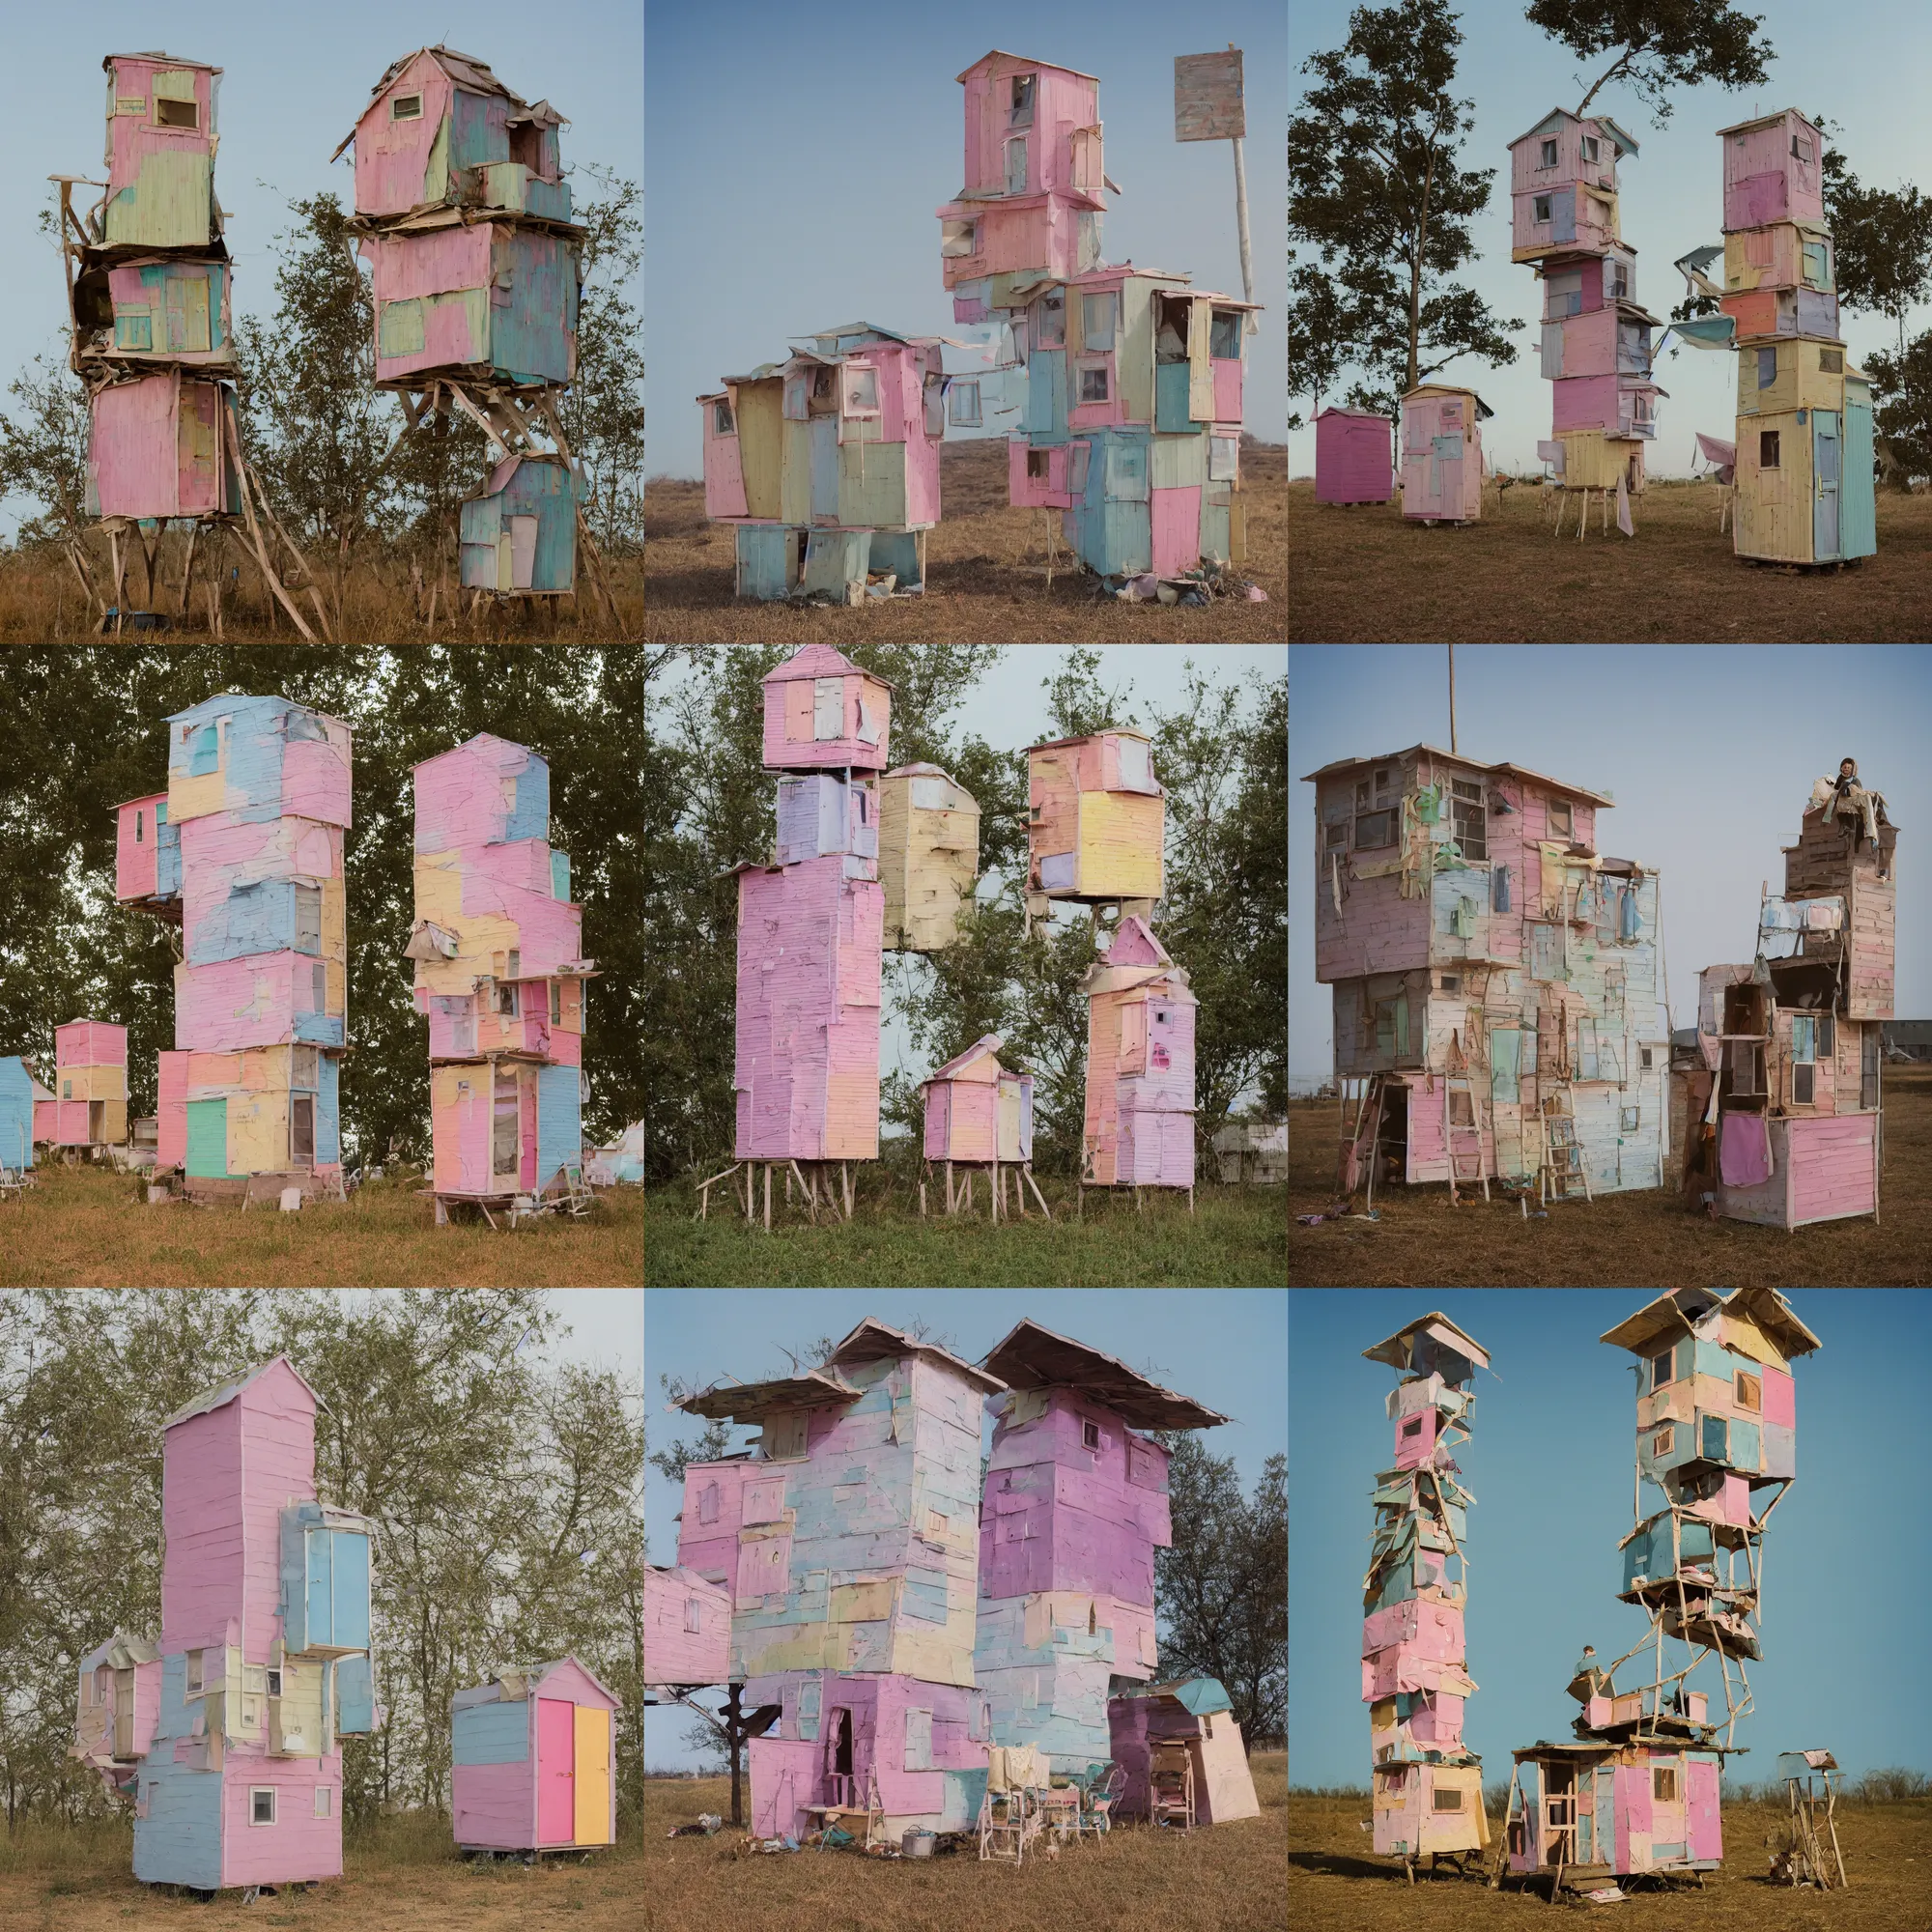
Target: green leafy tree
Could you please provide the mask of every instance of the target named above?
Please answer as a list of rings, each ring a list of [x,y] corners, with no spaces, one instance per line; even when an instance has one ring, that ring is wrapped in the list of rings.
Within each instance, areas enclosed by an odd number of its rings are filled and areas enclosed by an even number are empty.
[[[596,193],[580,204],[575,218],[587,229],[582,258],[583,284],[579,314],[577,379],[559,410],[572,451],[582,462],[588,493],[584,512],[600,547],[612,554],[635,554],[641,549],[644,440],[642,327],[630,293],[639,283],[643,252],[641,185],[591,164],[574,172],[595,185]]]
[[[0,412],[0,497],[22,500],[28,506],[14,540],[20,551],[43,549],[78,536],[87,526],[84,514],[89,418],[85,390],[65,361],[39,355],[7,386],[14,407]]]
[[[1530,0],[1525,17],[1585,62],[1610,61],[1585,92],[1576,111],[1581,117],[1602,89],[1617,81],[1647,104],[1659,126],[1671,116],[1670,90],[1712,82],[1732,91],[1765,84],[1775,48],[1760,32],[1763,21],[1724,0]]]
[[[1880,469],[1886,481],[1893,487],[1905,488],[1912,479],[1932,476],[1932,331],[1914,336],[1899,353],[1878,352],[1865,358],[1872,385]]]
[[[1906,349],[1906,314],[1932,292],[1932,199],[1909,183],[1897,189],[1868,188],[1853,173],[1844,156],[1828,138],[1821,163],[1826,223],[1832,233],[1836,288],[1841,308],[1884,315],[1894,322],[1900,357]],[[1839,132],[1833,124],[1819,122],[1821,131]]]
[[[1488,205],[1495,170],[1466,170],[1458,165],[1463,143],[1473,128],[1472,103],[1452,95],[1462,33],[1447,0],[1393,0],[1392,5],[1355,8],[1344,46],[1313,55],[1302,68],[1315,78],[1289,128],[1290,240],[1314,249],[1328,290],[1313,277],[1296,277],[1289,331],[1313,348],[1330,382],[1342,361],[1364,372],[1347,398],[1353,405],[1392,412],[1401,395],[1463,355],[1499,366],[1517,359],[1509,332],[1522,327],[1520,320],[1499,321],[1472,289],[1451,278],[1476,252],[1469,221]]]
[[[1288,312],[1289,388],[1292,395],[1307,394],[1311,400],[1307,417],[1292,410],[1288,426],[1292,430],[1302,428],[1321,412],[1323,397],[1334,389],[1341,372],[1348,366],[1353,344],[1360,333],[1357,315],[1344,298],[1337,284],[1313,262],[1297,262],[1292,270]]]

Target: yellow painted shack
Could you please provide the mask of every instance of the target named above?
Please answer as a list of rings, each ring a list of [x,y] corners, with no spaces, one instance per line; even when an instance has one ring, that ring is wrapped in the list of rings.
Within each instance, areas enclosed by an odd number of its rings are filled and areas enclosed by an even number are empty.
[[[879,810],[879,876],[884,894],[884,950],[934,952],[952,944],[956,936],[959,904],[973,894],[979,870],[980,806],[970,793],[935,764],[920,762],[890,770],[881,781]]]
[[[1163,889],[1164,794],[1152,773],[1151,741],[1147,734],[1123,727],[1029,747],[1029,886],[1046,898],[1093,903],[1160,897]]]

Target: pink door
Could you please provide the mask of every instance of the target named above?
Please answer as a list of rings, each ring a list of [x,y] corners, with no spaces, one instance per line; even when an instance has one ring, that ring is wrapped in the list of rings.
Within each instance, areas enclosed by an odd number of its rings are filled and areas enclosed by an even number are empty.
[[[1719,1798],[1719,1778],[1717,1764],[1690,1757],[1686,1764],[1686,1782],[1690,1858],[1693,1861],[1718,1860],[1722,1857],[1720,1813]]]
[[[574,1843],[574,1706],[568,1700],[539,1699],[537,1736],[537,1845],[541,1846]]]
[[[1152,551],[1154,574],[1164,576],[1179,575],[1192,568],[1199,561],[1200,486],[1189,486],[1152,490]]]

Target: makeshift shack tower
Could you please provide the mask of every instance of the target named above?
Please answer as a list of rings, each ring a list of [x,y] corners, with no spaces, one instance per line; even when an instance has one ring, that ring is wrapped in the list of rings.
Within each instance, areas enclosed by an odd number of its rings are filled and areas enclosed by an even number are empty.
[[[1259,305],[1192,287],[1187,275],[1101,260],[1104,175],[1096,76],[994,50],[956,77],[964,90],[964,185],[940,209],[942,271],[959,323],[1004,322],[1023,343],[1028,397],[1024,430],[1009,439],[1010,501],[1061,513],[1061,529],[1089,569],[1105,576],[1178,575],[1245,555],[1245,517],[1238,476],[1246,321]]]
[[[1838,324],[1834,255],[1823,206],[1822,131],[1793,108],[1719,130],[1724,154],[1724,288],[1718,293],[1699,275],[1692,285],[1719,295],[1719,308],[1735,322],[1738,355],[1734,546],[1738,556],[1804,564],[1841,562],[1876,552],[1873,405],[1867,377],[1848,362]]]
[[[1644,489],[1645,444],[1654,438],[1660,390],[1652,377],[1652,331],[1658,321],[1634,300],[1634,251],[1620,241],[1617,162],[1639,152],[1635,140],[1606,116],[1582,117],[1557,108],[1512,144],[1513,260],[1532,264],[1542,284],[1542,373],[1552,384],[1552,439],[1539,447],[1562,491],[1583,493],[1586,514],[1588,492],[1617,493],[1620,518],[1627,522],[1628,499]]]
[[[1667,1151],[1668,1030],[1658,996],[1659,884],[1655,867],[1600,852],[1597,821],[1613,798],[1509,763],[1488,764],[1422,745],[1372,759],[1340,759],[1308,776],[1317,788],[1316,977],[1333,985],[1336,1071],[1342,1103],[1339,1191],[1397,1181],[1481,1185],[1496,1176],[1558,1200],[1662,1184]]]
[[[523,746],[485,732],[415,767],[415,924],[405,954],[414,961],[413,999],[430,1022],[431,1111],[436,1220],[444,1225],[453,1203],[474,1205],[494,1226],[493,1208],[509,1208],[519,1195],[576,1200],[582,1190],[582,1053],[587,980],[597,969],[582,953],[581,907],[570,902],[570,859],[550,844],[550,770],[545,760]]]
[[[1895,952],[1894,829],[1875,794],[1869,830],[1859,808],[1833,799],[1828,781],[1819,781],[1824,798],[1804,810],[1798,844],[1784,848],[1784,892],[1762,898],[1753,962],[1708,967],[1700,977],[1698,1042],[1706,1073],[1691,1084],[1707,1132],[1690,1121],[1691,1179],[1718,1214],[1789,1229],[1830,1219],[1877,1214],[1883,1136],[1881,1080],[1884,1022],[1892,1016]]]
[[[70,364],[87,391],[90,422],[84,510],[107,540],[109,570],[104,581],[77,538],[68,547],[101,628],[124,626],[128,571],[137,545],[144,556],[148,604],[158,605],[158,544],[168,523],[185,523],[189,531],[175,614],[186,615],[197,543],[206,532],[213,560],[220,534],[228,532],[304,639],[315,637],[290,591],[305,589],[319,630],[327,638],[328,622],[311,571],[277,518],[242,449],[232,332],[232,272],[213,179],[220,68],[153,52],[107,55],[106,183],[60,175],[62,245],[70,314]],[[220,632],[220,564],[206,578],[211,631]],[[101,200],[83,216],[71,205],[75,185],[102,186]]]
[[[157,1167],[184,1169],[188,1194],[201,1199],[271,1199],[287,1186],[308,1195],[340,1195],[339,1063],[346,1048],[347,952],[343,838],[350,821],[352,733],[344,723],[283,698],[228,693],[169,717],[169,790],[118,807],[116,898],[182,925],[181,959],[175,969],[176,1048],[159,1056]]]
[[[887,767],[892,687],[825,644],[811,644],[780,665],[764,680],[764,764],[780,774],[775,862],[738,866],[735,1165],[704,1187],[744,1170],[746,1214],[754,1215],[754,1168],[764,1166],[765,1220],[769,1227],[772,1165],[780,1165],[787,1197],[794,1177],[814,1217],[821,1201],[851,1217],[850,1161],[877,1158],[883,896],[878,880],[878,805],[871,775]]]
[[[1395,1435],[1391,1465],[1377,1478],[1375,1535],[1363,1591],[1362,1696],[1370,1705],[1374,1762],[1374,1851],[1402,1858],[1411,1877],[1419,1858],[1478,1852],[1489,1843],[1479,1758],[1462,1741],[1465,1702],[1479,1689],[1467,1676],[1464,1626],[1467,1586],[1467,1510],[1475,1498],[1460,1485],[1452,1450],[1469,1437],[1475,1370],[1489,1367],[1488,1352],[1439,1312],[1432,1312],[1363,1352],[1403,1375],[1386,1401]]]
[[[477,59],[439,44],[407,54],[386,69],[354,128],[329,158],[354,146],[355,236],[373,275],[377,387],[397,395],[411,431],[460,410],[484,432],[492,465],[477,495],[461,505],[459,582],[479,599],[575,596],[580,544],[613,622],[615,610],[581,506],[584,481],[563,433],[558,405],[576,375],[582,227],[575,223],[558,143],[565,121],[547,101],[526,102]]]
[[[205,1394],[170,1417],[163,1428],[161,1615],[157,1640],[119,1633],[80,1661],[74,1754],[133,1804],[133,1874],[139,1882],[188,1887],[201,1892],[313,1882],[342,1874],[342,1738],[374,1730],[370,1612],[371,1520],[319,1500],[314,1476],[317,1394],[284,1355]]]
[[[128,1136],[127,1027],[108,1022],[78,1018],[55,1029],[56,1061],[52,1100],[36,1104],[35,1138],[59,1147],[89,1148],[126,1143]]]
[[[1717,1868],[1722,1860],[1720,1796],[1722,1759],[1734,1749],[1735,1723],[1752,1708],[1746,1661],[1762,1655],[1752,1621],[1759,1615],[1765,1522],[1795,1476],[1795,1360],[1821,1345],[1775,1290],[1744,1289],[1727,1295],[1689,1288],[1662,1295],[1601,1338],[1637,1357],[1636,1520],[1623,1544],[1623,1602],[1646,1609],[1650,1627],[1633,1647],[1605,1667],[1586,1649],[1568,1690],[1583,1708],[1573,1725],[1578,1744],[1542,1743],[1516,1750],[1506,1835],[1506,1869],[1519,1875],[1550,1873],[1553,1898],[1565,1880]],[[1725,1710],[1713,1717],[1709,1691],[1690,1690],[1690,1676],[1715,1655]],[[1645,1484],[1662,1493],[1662,1507],[1645,1510]],[[1613,1679],[1630,1664],[1622,1692]]]
[[[727,1672],[749,1712],[771,1715],[749,1747],[754,1835],[802,1834],[810,1823],[840,1824],[857,1838],[897,1845],[908,1828],[962,1833],[978,1819],[987,1773],[988,1709],[974,1677],[983,1398],[1006,1387],[997,1377],[870,1319],[850,1331],[821,1367],[764,1381],[707,1388],[678,1404],[691,1414],[761,1425],[753,1453],[687,1469],[677,1563],[733,1595]]]
[[[862,321],[816,332],[786,358],[724,380],[724,389],[701,396],[706,514],[735,529],[735,595],[769,600],[817,592],[842,605],[924,590],[926,532],[940,518],[939,448],[945,429],[941,338],[905,336]]]
[[[1178,967],[1144,920],[1131,914],[1123,917],[1102,960],[1090,967],[1081,983],[1089,1002],[1089,1037],[1083,1132],[1082,1199],[1086,1187],[1133,1187],[1137,1205],[1141,1186],[1185,1187],[1192,1212],[1195,1173],[1195,995],[1189,990],[1187,972]]]

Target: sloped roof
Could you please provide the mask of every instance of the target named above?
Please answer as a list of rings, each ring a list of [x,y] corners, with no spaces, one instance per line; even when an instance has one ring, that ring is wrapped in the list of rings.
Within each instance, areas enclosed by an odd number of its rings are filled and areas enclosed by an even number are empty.
[[[166,1418],[162,1426],[166,1429],[203,1413],[210,1412],[236,1399],[241,1393],[278,1365],[286,1366],[320,1407],[326,1406],[320,1395],[295,1366],[287,1354],[283,1353],[239,1377],[211,1388]]]
[[[1003,1379],[933,1344],[923,1342],[873,1318],[866,1318],[839,1343],[829,1359],[829,1366],[836,1368],[843,1364],[899,1357],[908,1354],[921,1354],[939,1359],[989,1392],[997,1393],[1009,1386]]]
[[[1613,808],[1615,798],[1511,762],[1490,763],[1425,743],[1419,743],[1400,751],[1361,757],[1349,757],[1332,761],[1304,776],[1301,781],[1310,782],[1336,772],[1372,764],[1395,762],[1418,752],[1479,771],[1505,773],[1551,787],[1568,796]]]
[[[393,62],[378,81],[355,125],[329,157],[332,162],[349,147],[362,122],[401,75],[420,56],[427,53],[453,82],[470,91],[500,96],[521,111],[512,118],[542,121],[546,125],[569,125],[546,100],[531,105],[499,80],[484,61],[438,43],[418,48]]]
[[[990,61],[997,59],[1020,60],[1030,66],[1062,71],[1098,82],[1100,76],[1061,66],[1056,63],[1036,60],[995,48],[985,54],[955,77],[955,81],[961,83]]]
[[[833,645],[826,643],[810,643],[776,667],[762,681],[765,685],[798,679],[852,674],[866,675],[892,689],[892,682],[854,664]]]
[[[1599,114],[1580,116],[1567,109],[1557,107],[1552,109],[1528,130],[1506,144],[1512,148],[1534,135],[1542,133],[1553,125],[1593,123],[1608,130],[1623,151],[1633,156],[1638,155],[1638,144],[1609,116]]]
[[[831,1370],[813,1369],[752,1383],[724,1383],[692,1394],[675,1403],[677,1407],[701,1417],[748,1422],[783,1410],[846,1403],[857,1399],[863,1392]]]
[[[996,1033],[983,1036],[963,1051],[936,1069],[922,1086],[929,1084],[949,1077],[983,1054],[989,1054],[996,1059],[1003,1044],[1002,1037]]]
[[[1489,1352],[1439,1311],[1432,1311],[1363,1352],[1365,1358],[1381,1362],[1400,1369],[1408,1369],[1410,1355],[1409,1339],[1419,1331],[1429,1332],[1435,1341],[1447,1343],[1477,1365],[1486,1368],[1490,1366]]]
[[[217,74],[223,72],[222,69],[212,64],[177,56],[158,50],[112,53],[102,58],[102,70],[109,72],[117,61],[152,61],[165,63],[171,67],[193,70]]]
[[[1029,1319],[1023,1319],[985,1357],[986,1366],[1014,1390],[1065,1386],[1076,1389],[1120,1415],[1130,1426],[1153,1429],[1194,1429],[1217,1426],[1230,1419],[1155,1382],[1114,1356],[1076,1340],[1059,1334]]]
[[[1823,1344],[1794,1313],[1782,1295],[1775,1289],[1747,1287],[1726,1295],[1715,1291],[1692,1288],[1665,1292],[1599,1338],[1603,1342],[1642,1355],[1663,1337],[1684,1334],[1698,1320],[1718,1307],[1732,1311],[1752,1324],[1789,1360],[1817,1350]]]

